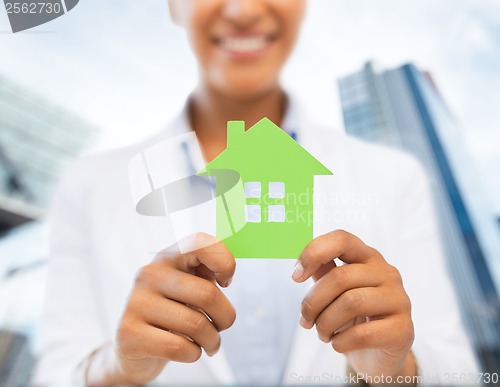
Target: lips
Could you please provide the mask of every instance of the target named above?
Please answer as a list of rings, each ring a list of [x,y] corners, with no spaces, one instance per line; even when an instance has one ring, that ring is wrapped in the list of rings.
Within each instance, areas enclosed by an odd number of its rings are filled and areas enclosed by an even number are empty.
[[[230,54],[246,56],[261,53],[267,49],[270,46],[274,39],[274,35],[265,35],[261,34],[259,35],[249,35],[235,36],[219,37],[214,40],[217,46],[225,52]]]

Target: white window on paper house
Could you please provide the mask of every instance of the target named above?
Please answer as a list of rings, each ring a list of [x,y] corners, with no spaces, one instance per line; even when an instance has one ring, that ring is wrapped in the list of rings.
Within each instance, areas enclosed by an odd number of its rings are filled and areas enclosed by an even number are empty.
[[[268,222],[281,222],[279,223],[285,222],[286,218],[285,210],[285,206],[283,205],[272,205],[268,206]]]
[[[285,206],[281,204],[267,206],[267,222],[274,223],[281,223],[285,222],[286,218]],[[251,223],[258,223],[262,222],[262,210],[261,205],[255,204],[247,204],[245,207],[245,221]],[[259,182],[246,182],[244,185],[244,194],[246,199],[260,199],[262,196],[262,184]],[[270,199],[283,199],[285,196],[285,182],[270,182],[268,185],[268,195]]]
[[[276,198],[276,199],[285,197],[285,183],[283,182],[270,182],[269,185],[269,198]]]

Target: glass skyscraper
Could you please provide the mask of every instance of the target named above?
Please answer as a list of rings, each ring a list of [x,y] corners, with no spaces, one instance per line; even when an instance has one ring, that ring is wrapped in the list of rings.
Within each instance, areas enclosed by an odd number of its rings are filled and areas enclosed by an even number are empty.
[[[448,261],[448,265],[455,283],[466,327],[485,370],[498,372],[500,368],[500,306],[498,290],[500,286],[500,235],[493,207],[488,205],[488,200],[464,146],[459,127],[441,96],[430,74],[420,71],[411,63],[392,70],[378,72],[371,63],[367,63],[361,71],[343,78],[338,81],[345,128],[348,133],[364,140],[402,148],[417,157],[426,169],[433,183],[435,202]]]
[[[64,167],[71,160],[93,141],[97,133],[97,128],[63,109],[50,103],[41,97],[7,79],[0,77],[0,233],[25,222],[39,217],[43,215],[51,199],[54,188]]]

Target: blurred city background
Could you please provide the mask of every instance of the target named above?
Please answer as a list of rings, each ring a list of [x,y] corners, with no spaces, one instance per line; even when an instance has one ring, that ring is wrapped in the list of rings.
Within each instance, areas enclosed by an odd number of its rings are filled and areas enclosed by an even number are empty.
[[[500,371],[500,174],[500,3],[496,0],[411,0],[345,1],[311,0],[301,39],[282,80],[291,92],[305,103],[305,109],[320,122],[366,140],[407,150],[420,159],[432,179],[442,232],[463,317],[484,371]],[[0,386],[21,385],[28,379],[38,348],[38,325],[43,299],[47,255],[47,215],[57,183],[66,166],[81,153],[131,144],[158,131],[177,113],[196,82],[196,67],[183,33],[170,22],[166,1],[84,0],[69,14],[27,32],[12,35],[4,9],[0,6]]]

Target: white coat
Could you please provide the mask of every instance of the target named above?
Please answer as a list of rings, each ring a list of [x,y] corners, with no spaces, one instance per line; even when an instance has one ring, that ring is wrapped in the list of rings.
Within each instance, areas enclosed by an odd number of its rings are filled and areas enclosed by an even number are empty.
[[[135,212],[129,188],[128,163],[140,151],[162,140],[169,133],[188,124],[184,113],[165,131],[153,138],[138,145],[88,156],[79,161],[68,173],[61,185],[52,213],[51,252],[46,303],[42,331],[42,351],[34,382],[43,385],[82,383],[81,363],[94,349],[113,340],[120,317],[138,269],[153,259],[154,253],[174,243],[176,237],[169,232],[166,218],[141,216]],[[335,173],[330,180],[322,180],[320,188],[329,193],[322,204],[325,215],[313,225],[316,236],[339,227],[353,233],[381,252],[385,259],[401,271],[406,291],[412,300],[412,313],[416,334],[413,351],[426,383],[439,381],[450,385],[452,373],[477,373],[477,365],[459,316],[457,304],[448,275],[432,206],[431,187],[419,164],[412,158],[398,151],[365,143],[328,128],[320,127],[298,112],[298,142]],[[296,329],[283,378],[283,384],[326,383],[339,385],[346,373],[346,358],[318,339],[315,330]],[[162,384],[230,384],[236,381],[227,361],[223,343],[219,353],[211,358],[204,354],[200,360],[192,364],[170,363],[156,381]],[[171,166],[179,165],[179,160],[171,160]]]

